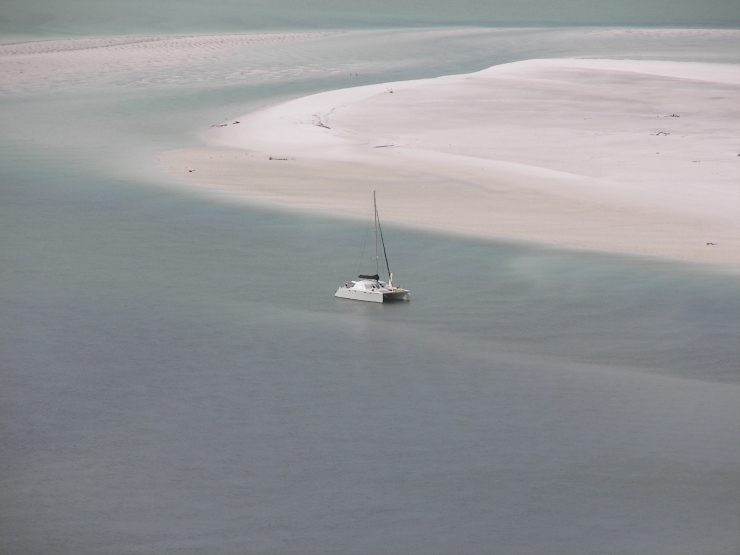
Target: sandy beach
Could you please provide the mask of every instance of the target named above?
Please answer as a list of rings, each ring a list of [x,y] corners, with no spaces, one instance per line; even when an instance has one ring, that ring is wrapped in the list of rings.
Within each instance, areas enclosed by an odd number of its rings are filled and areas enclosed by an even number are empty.
[[[212,127],[205,135],[208,146],[164,153],[159,161],[168,172],[199,185],[255,200],[365,217],[370,192],[377,189],[384,220],[469,234],[728,265],[740,265],[740,150],[737,135],[740,118],[740,68],[735,65],[656,61],[565,59],[524,61],[496,66],[477,73],[344,89],[301,98]]]

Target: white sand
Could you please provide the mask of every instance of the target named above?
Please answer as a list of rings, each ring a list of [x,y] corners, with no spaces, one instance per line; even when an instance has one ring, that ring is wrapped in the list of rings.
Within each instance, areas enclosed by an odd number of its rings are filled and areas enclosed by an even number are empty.
[[[366,215],[370,191],[377,189],[384,219],[461,232],[722,264],[740,265],[740,66],[730,65],[649,61],[572,59],[568,60],[534,60],[498,66],[474,74],[346,89],[310,96],[235,119],[240,122],[212,128],[206,135],[209,146],[166,153],[160,161],[168,171],[197,183],[254,199],[355,215]]]
[[[60,88],[78,90],[81,85],[86,89],[103,84],[117,91],[123,83],[141,86],[165,85],[178,86],[197,84],[202,87],[214,82],[222,83],[224,79],[234,82],[268,73],[262,66],[244,62],[244,54],[258,52],[262,46],[321,39],[330,33],[280,33],[233,35],[123,37],[58,39],[0,45],[0,94],[22,92],[31,93],[46,89],[58,90]],[[224,66],[230,68],[224,76]]]

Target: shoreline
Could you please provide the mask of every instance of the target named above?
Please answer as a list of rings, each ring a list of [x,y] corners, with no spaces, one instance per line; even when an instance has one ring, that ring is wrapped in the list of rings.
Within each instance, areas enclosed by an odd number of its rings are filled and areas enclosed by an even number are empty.
[[[703,63],[581,59],[515,61],[475,73],[330,91],[274,106],[211,128],[204,136],[209,146],[162,153],[159,163],[165,171],[198,186],[224,191],[247,199],[352,216],[364,216],[369,192],[377,189],[385,221],[473,235],[730,266],[740,266],[740,162],[733,133],[740,116],[740,65]]]

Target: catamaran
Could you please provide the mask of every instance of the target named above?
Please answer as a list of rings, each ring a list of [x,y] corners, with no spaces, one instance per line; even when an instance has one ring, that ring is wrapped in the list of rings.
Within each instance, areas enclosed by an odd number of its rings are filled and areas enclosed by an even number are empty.
[[[350,281],[336,290],[335,297],[344,298],[354,300],[382,303],[392,301],[409,301],[409,290],[393,286],[393,275],[390,270],[377,208],[376,195],[374,190],[373,194],[375,235],[375,274],[371,275],[360,274],[357,280]],[[379,247],[382,247],[383,256],[388,276],[388,282],[380,280],[380,264]]]

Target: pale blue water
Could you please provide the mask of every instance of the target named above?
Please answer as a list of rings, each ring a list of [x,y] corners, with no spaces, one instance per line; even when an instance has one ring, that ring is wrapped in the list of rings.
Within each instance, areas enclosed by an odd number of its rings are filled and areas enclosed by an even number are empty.
[[[552,53],[603,52],[732,60],[738,53],[694,40],[691,54],[678,42],[600,42],[566,30],[494,33],[470,30],[371,33],[264,49],[249,64],[268,66],[282,60],[284,71],[259,82],[220,83],[217,65],[205,84],[182,72],[174,84],[141,86],[137,76],[3,92],[0,167],[0,554],[312,553],[735,554],[739,549],[740,279],[729,272],[655,260],[564,251],[384,227],[396,280],[412,290],[412,303],[378,306],[334,299],[333,292],[355,269],[365,223],[315,217],[194,194],[156,171],[156,152],[193,143],[208,125],[276,100],[352,84],[469,71],[503,61]],[[362,66],[359,81],[329,70],[302,77],[290,70],[310,59],[327,68]]]
[[[206,3],[189,0],[30,0],[23,2],[12,2],[5,0],[0,13],[0,31],[7,34],[58,35],[98,35],[167,33],[172,34],[233,33],[258,30],[389,28],[443,26],[510,26],[517,27],[595,25],[602,26],[646,26],[740,28],[740,7],[736,0],[712,0],[701,2],[690,0],[577,0],[555,2],[543,0],[434,0],[421,3],[413,0],[275,0],[268,3],[261,0],[213,0]]]

